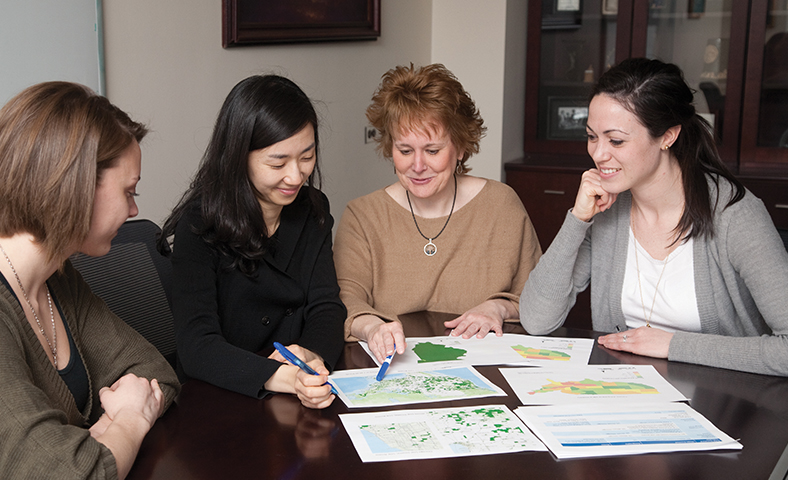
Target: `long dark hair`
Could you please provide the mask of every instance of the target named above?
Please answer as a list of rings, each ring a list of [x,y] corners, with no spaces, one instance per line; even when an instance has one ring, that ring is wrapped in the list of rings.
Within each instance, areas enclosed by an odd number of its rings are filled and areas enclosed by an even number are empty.
[[[591,97],[601,94],[610,96],[635,115],[653,138],[661,137],[670,127],[681,125],[680,135],[669,149],[677,160],[681,171],[685,201],[685,207],[676,229],[679,238],[711,238],[713,234],[713,212],[719,205],[719,189],[713,207],[710,199],[708,178],[719,187],[718,177],[726,179],[733,187],[731,196],[724,208],[728,207],[742,199],[745,193],[744,186],[732,174],[721,159],[709,124],[697,114],[693,102],[693,92],[687,84],[679,67],[673,64],[642,58],[631,58],[623,61],[603,74],[594,88]]]
[[[310,123],[314,128],[316,160],[314,170],[307,180],[308,200],[321,225],[325,222],[326,213],[319,192],[321,180],[318,152],[319,148],[317,115],[311,101],[301,89],[289,79],[275,75],[248,77],[238,83],[228,95],[218,115],[211,139],[192,183],[164,224],[158,250],[165,252],[169,250],[168,238],[174,234],[176,226],[187,210],[199,203],[204,225],[203,231],[196,232],[207,242],[215,246],[223,253],[233,258],[232,266],[249,275],[253,274],[269,245],[269,237],[255,189],[248,175],[248,159],[250,152],[270,146],[293,136]]]

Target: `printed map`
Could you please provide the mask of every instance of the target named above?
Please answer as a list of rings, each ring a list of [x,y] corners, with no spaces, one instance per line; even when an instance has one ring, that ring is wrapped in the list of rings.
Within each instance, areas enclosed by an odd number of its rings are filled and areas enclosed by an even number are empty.
[[[350,407],[367,407],[429,402],[505,395],[502,390],[487,380],[471,367],[447,367],[425,371],[417,371],[387,374],[381,382],[376,380],[377,369],[350,370],[337,372],[329,378],[339,391],[341,399]]]
[[[490,405],[430,410],[404,410],[389,412],[339,415],[363,461],[399,460],[413,458],[430,458],[501,453],[530,450],[544,450],[544,446],[540,444],[522,422],[503,405]]]

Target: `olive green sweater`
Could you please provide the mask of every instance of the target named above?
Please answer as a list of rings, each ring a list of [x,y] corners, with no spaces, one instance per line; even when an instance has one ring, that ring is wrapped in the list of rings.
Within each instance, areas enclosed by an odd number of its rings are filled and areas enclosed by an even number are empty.
[[[115,459],[110,450],[91,437],[88,428],[103,414],[98,393],[102,387],[109,386],[126,373],[159,381],[168,407],[180,389],[176,374],[155,348],[109,310],[103,302],[92,293],[77,271],[67,262],[63,271],[54,275],[47,281],[53,296],[60,306],[88,374],[90,396],[83,412],[78,410],[71,392],[53,367],[14,294],[0,281],[0,478],[117,478]]]

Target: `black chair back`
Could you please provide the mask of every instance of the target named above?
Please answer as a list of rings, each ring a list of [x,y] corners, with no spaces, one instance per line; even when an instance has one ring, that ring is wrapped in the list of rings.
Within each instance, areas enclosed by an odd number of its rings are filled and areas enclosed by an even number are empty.
[[[171,294],[172,268],[169,258],[163,256],[156,250],[156,240],[161,231],[157,225],[148,219],[126,221],[112,242],[110,253],[101,257],[90,257],[83,254],[72,255],[71,261],[97,296],[101,298],[115,314],[131,326],[158,349],[175,368],[176,351],[173,319],[171,311]]]

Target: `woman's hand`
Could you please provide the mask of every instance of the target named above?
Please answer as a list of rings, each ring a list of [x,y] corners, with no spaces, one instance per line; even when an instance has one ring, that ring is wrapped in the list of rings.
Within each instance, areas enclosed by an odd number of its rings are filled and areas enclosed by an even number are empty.
[[[572,212],[575,217],[585,222],[589,221],[597,214],[605,211],[613,205],[617,198],[617,194],[609,193],[602,188],[599,170],[594,168],[583,173],[581,182]]]
[[[327,408],[333,401],[335,397],[331,392],[331,387],[327,384],[329,372],[323,364],[322,360],[309,362],[309,366],[320,375],[311,375],[299,369],[296,373],[294,384],[295,392],[302,404],[308,408],[317,409]]]
[[[305,407],[316,409],[325,408],[331,404],[335,396],[331,392],[331,387],[327,383],[328,372],[321,360],[313,360],[307,364],[319,374],[312,375],[289,363],[283,363],[265,383],[264,388],[269,391],[274,392],[295,394]]]
[[[296,344],[292,344],[285,347],[297,357],[306,362],[318,375],[312,375],[303,371],[298,367],[290,363],[276,350],[268,357],[283,363],[265,384],[266,390],[275,392],[296,394],[304,406],[315,409],[325,408],[331,404],[335,396],[331,392],[331,387],[326,383],[329,372],[325,367],[324,362],[321,356]]]
[[[508,318],[517,318],[519,315],[519,305],[515,305],[512,301],[505,299],[494,299],[488,300],[477,306],[469,310],[459,317],[453,320],[444,322],[445,327],[452,329],[451,336],[461,336],[467,339],[474,335],[478,338],[484,338],[489,332],[493,332],[498,336],[502,336],[504,320]]]
[[[673,334],[657,328],[645,327],[639,327],[639,328],[623,332],[606,335],[598,338],[598,344],[607,348],[657,358],[667,358],[668,356],[670,341],[672,340]]]
[[[370,315],[365,315],[355,318],[353,324],[353,335],[362,340],[367,341],[370,350],[377,359],[379,363],[383,362],[387,356],[395,352],[395,344],[397,353],[401,354],[405,353],[406,343],[402,324],[398,322],[386,322],[376,316]]]
[[[99,392],[100,402],[110,423],[123,414],[147,423],[148,430],[162,413],[164,407],[163,394],[156,379],[150,380],[129,373],[117,380],[112,386],[102,388]],[[109,426],[104,425],[104,431]]]

